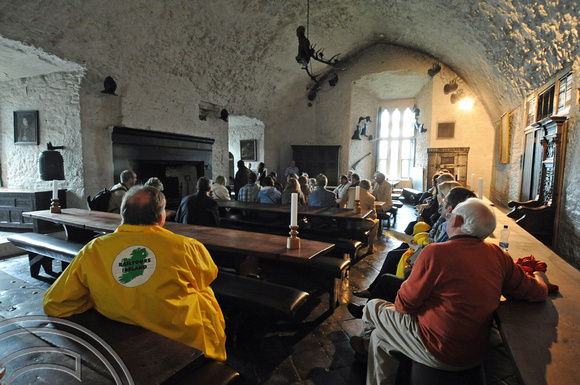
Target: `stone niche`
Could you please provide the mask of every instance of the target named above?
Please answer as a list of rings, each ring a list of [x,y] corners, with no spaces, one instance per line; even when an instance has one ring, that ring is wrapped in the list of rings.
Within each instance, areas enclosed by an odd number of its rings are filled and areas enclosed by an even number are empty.
[[[112,133],[114,174],[119,175],[124,169],[132,169],[137,173],[138,183],[144,183],[151,177],[158,177],[164,185],[164,191],[167,201],[167,209],[174,210],[178,207],[181,198],[194,192],[197,179],[202,176],[212,179],[212,149],[215,139],[137,129],[115,126]]]

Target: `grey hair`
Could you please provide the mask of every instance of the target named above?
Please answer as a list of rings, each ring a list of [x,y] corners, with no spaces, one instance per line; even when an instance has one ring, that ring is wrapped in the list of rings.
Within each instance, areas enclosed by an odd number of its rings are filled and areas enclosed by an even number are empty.
[[[460,230],[465,234],[474,236],[483,240],[493,233],[496,227],[496,218],[494,213],[489,206],[481,200],[476,198],[469,198],[463,202],[458,204],[453,211],[454,214],[462,217],[463,223]]]

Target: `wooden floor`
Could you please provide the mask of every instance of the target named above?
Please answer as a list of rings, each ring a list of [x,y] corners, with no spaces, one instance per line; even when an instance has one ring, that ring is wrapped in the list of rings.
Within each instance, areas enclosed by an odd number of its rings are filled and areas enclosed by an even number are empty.
[[[332,315],[327,312],[328,300],[327,286],[314,283],[307,275],[280,273],[267,265],[263,265],[263,273],[270,279],[283,282],[310,292],[312,296],[305,318],[301,323],[295,324],[267,319],[251,319],[240,331],[240,336],[235,346],[228,340],[228,357],[227,364],[242,374],[242,384],[304,384],[361,385],[365,384],[366,366],[355,360],[353,352],[349,345],[349,336],[358,335],[363,331],[361,321],[352,317],[345,306],[350,300],[362,304],[366,300],[351,296],[352,292],[367,287],[377,274],[388,251],[401,243],[382,236],[377,245],[379,252],[364,258],[351,268],[350,278],[346,281],[340,305]],[[517,381],[498,332],[494,330],[491,335],[489,348],[485,363],[488,385],[516,385]],[[48,278],[46,282],[30,278],[28,271],[27,257],[20,256],[0,261],[0,270],[26,281],[30,284],[45,290],[51,284]],[[406,204],[399,212],[396,230],[403,231],[409,221],[414,220],[414,209]]]

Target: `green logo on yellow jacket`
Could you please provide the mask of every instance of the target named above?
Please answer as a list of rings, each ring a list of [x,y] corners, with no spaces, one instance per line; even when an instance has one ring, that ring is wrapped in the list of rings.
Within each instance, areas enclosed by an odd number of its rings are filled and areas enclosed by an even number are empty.
[[[133,287],[138,286],[148,281],[155,269],[156,265],[156,257],[152,250],[145,246],[138,245],[127,248],[117,255],[112,267],[112,273],[117,282],[126,287]]]

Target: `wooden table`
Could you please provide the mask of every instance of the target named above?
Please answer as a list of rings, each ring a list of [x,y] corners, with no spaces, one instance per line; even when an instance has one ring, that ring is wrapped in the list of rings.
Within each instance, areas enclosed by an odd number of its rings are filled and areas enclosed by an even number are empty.
[[[547,276],[550,282],[559,286],[559,293],[549,296],[545,302],[533,303],[512,300],[502,301],[496,315],[500,325],[500,331],[517,367],[518,374],[523,384],[543,385],[570,384],[577,383],[580,372],[577,365],[580,360],[580,272],[536,239],[494,206],[497,220],[497,229],[486,241],[499,244],[500,232],[504,225],[508,225],[510,230],[509,246],[508,251],[514,260],[532,255],[537,259],[547,263]]]
[[[43,363],[63,366],[69,368],[76,363],[83,383],[92,383],[97,384],[114,383],[110,369],[112,368],[123,384],[128,384],[127,373],[136,384],[160,384],[169,382],[182,376],[193,372],[204,364],[205,358],[202,351],[191,347],[140,327],[121,323],[110,320],[93,310],[65,319],[55,319],[50,324],[42,309],[42,301],[44,290],[33,286],[17,278],[0,271],[0,337],[3,337],[1,345],[0,360],[10,354],[33,348],[42,349],[34,354],[23,354],[7,363],[8,377],[17,370],[29,365],[34,365],[34,370],[17,378],[15,382],[22,383],[68,383],[72,378],[70,374],[66,374],[61,371],[42,367]],[[122,369],[114,358],[110,350],[91,336],[75,327],[69,327],[68,321],[81,325],[97,335],[112,348],[126,367],[128,373]],[[71,362],[71,356],[54,349],[66,349],[79,354],[79,361]],[[94,353],[98,350],[111,365],[109,369]],[[84,347],[72,341],[80,339],[89,345]],[[21,330],[17,336],[8,336],[8,331]],[[54,329],[72,334],[53,333]],[[24,316],[28,318],[15,318]]]
[[[313,217],[341,220],[362,221],[372,213],[372,210],[363,211],[359,214],[354,213],[352,209],[348,209],[335,207],[325,207],[303,206],[298,206],[298,216]],[[291,205],[267,204],[252,202],[245,202],[233,200],[228,201],[218,201],[219,208],[226,208],[271,213],[284,214],[290,216]]]
[[[184,224],[173,222],[166,222],[164,227],[172,232],[193,238],[204,244],[210,251],[214,250],[246,255],[247,256],[276,259],[300,263],[306,263],[311,259],[332,250],[334,244],[302,239],[300,249],[292,250],[286,248],[287,237],[282,236],[211,227]],[[121,218],[119,214],[91,211],[81,209],[72,208],[63,210],[60,214],[51,213],[47,210],[22,213],[24,216],[97,232],[108,233],[114,232],[120,224]]]

